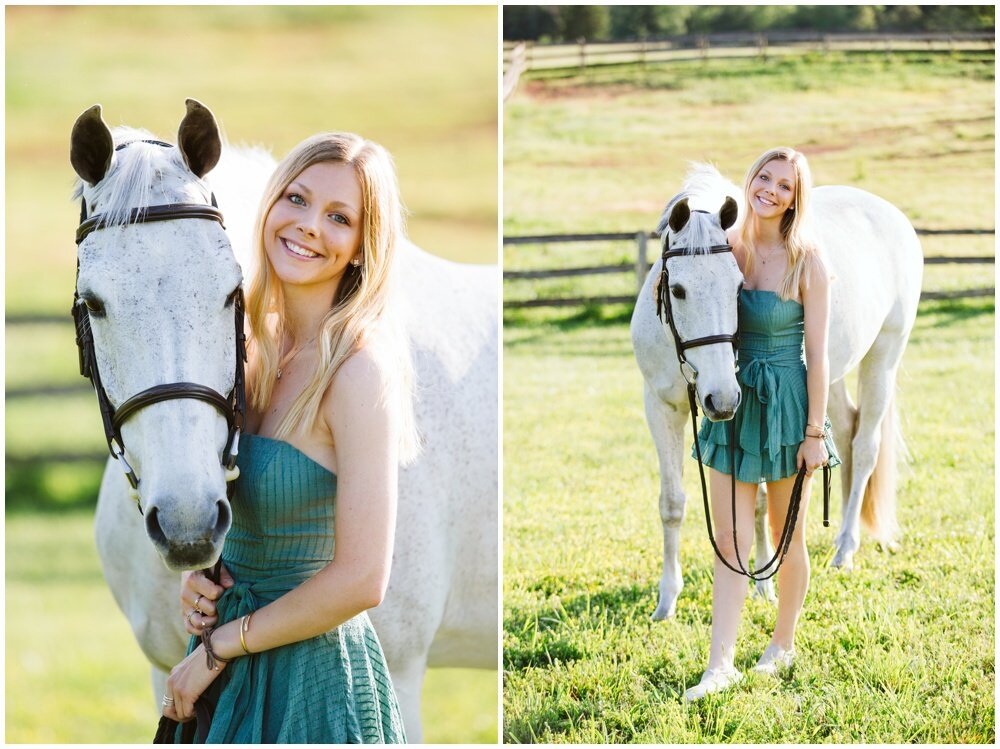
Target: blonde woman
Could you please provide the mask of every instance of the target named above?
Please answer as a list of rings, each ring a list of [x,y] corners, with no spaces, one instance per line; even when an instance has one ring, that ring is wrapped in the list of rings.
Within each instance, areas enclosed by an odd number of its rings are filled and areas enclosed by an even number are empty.
[[[241,440],[233,525],[222,552],[225,569],[221,588],[197,572],[185,578],[181,598],[189,633],[199,635],[207,626],[219,670],[207,667],[205,646],[194,638],[187,658],[174,668],[167,682],[164,715],[183,721],[192,719],[197,698],[216,703],[207,743],[395,743],[405,741],[402,719],[378,639],[365,611],[380,603],[387,585],[393,548],[398,466],[415,452],[409,355],[393,321],[392,281],[395,247],[402,234],[402,212],[394,168],[389,154],[380,146],[352,134],[319,134],[301,143],[278,166],[267,187],[254,231],[257,272],[248,289],[249,350],[247,435]]]
[[[826,463],[838,464],[826,415],[829,372],[827,344],[830,303],[828,271],[808,232],[811,178],[806,157],[791,148],[778,148],[765,152],[748,171],[744,190],[747,209],[742,224],[730,230],[729,239],[746,282],[740,293],[740,361],[741,404],[735,416],[735,467],[730,462],[726,423],[704,421],[699,436],[703,462],[710,467],[710,490],[716,537],[722,554],[735,566],[732,520],[731,473],[736,472],[736,531],[741,559],[747,560],[753,535],[755,499],[759,483],[766,482],[771,533],[776,544],[786,517],[796,473],[804,463],[806,471],[799,516],[788,552],[778,574],[778,616],[772,637],[754,670],[771,674],[793,662],[795,629],[808,589],[810,569],[805,540],[805,521],[812,473]],[[737,630],[747,589],[747,579],[715,559],[711,643],[708,667],[699,684],[685,691],[685,699],[694,700],[729,687],[743,676],[734,666]]]

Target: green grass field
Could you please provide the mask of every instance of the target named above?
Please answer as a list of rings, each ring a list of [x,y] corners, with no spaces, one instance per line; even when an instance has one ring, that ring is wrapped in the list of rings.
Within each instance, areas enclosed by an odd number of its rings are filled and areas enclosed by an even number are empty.
[[[427,250],[455,261],[497,262],[497,8],[488,7],[66,7],[6,7],[6,310],[8,314],[69,314],[75,266],[73,239],[79,208],[69,200],[74,177],[68,158],[70,129],[76,117],[93,103],[102,103],[106,122],[144,127],[171,141],[184,112],[184,97],[193,96],[213,109],[231,143],[264,144],[279,158],[307,135],[323,130],[354,130],[385,145],[395,157],[412,240]],[[102,467],[88,464],[9,466],[6,474],[7,602],[6,739],[12,742],[148,742],[156,719],[145,662],[100,576],[89,520]],[[30,457],[46,452],[100,452],[103,440],[93,393],[6,401],[7,455]],[[497,735],[497,672],[432,671],[425,686],[425,728],[428,741],[493,742]],[[7,389],[39,384],[82,385],[70,326],[6,326]]]
[[[840,516],[835,502],[831,529],[823,529],[815,500],[807,518],[813,578],[797,637],[798,661],[780,680],[748,673],[774,628],[775,607],[757,599],[748,601],[740,629],[736,666],[749,676],[732,691],[687,707],[679,699],[704,671],[710,636],[712,563],[693,461],[684,466],[688,506],[680,545],[685,587],[672,621],[653,623],[662,550],[656,457],[643,415],[642,381],[631,352],[628,306],[508,312],[504,316],[504,741],[558,743],[991,743],[995,742],[994,301],[984,299],[922,304],[899,379],[899,404],[912,461],[903,471],[898,495],[904,544],[896,555],[881,553],[865,538],[850,575],[828,567]],[[585,77],[529,77],[505,107],[504,224],[505,234],[651,230],[662,207],[679,188],[688,159],[710,159],[739,184],[745,167],[766,148],[783,142],[807,153],[817,184],[850,183],[889,198],[922,227],[993,227],[993,65],[944,59],[934,64],[874,58],[853,66],[835,59],[734,67],[713,64],[591,72]],[[505,270],[634,261],[634,245],[506,247]],[[588,293],[634,293],[634,275],[571,281],[505,283],[505,298]],[[928,267],[925,289],[994,285],[992,265]],[[993,239],[949,237],[925,240],[925,254],[993,254]]]

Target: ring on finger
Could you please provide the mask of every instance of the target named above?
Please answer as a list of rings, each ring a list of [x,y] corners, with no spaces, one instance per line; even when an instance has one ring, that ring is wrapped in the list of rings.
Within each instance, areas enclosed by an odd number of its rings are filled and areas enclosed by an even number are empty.
[[[199,607],[199,602],[204,596],[204,594],[199,594],[195,600],[193,605],[196,612],[200,613],[204,613]]]
[[[192,617],[197,612],[193,609],[186,615],[186,619],[188,624],[193,626]]]
[[[163,706],[168,707],[174,704],[175,700],[170,696],[165,694],[163,697],[162,702]]]

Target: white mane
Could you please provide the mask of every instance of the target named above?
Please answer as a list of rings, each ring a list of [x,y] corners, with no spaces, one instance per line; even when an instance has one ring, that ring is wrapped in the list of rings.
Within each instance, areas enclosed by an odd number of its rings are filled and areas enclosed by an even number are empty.
[[[125,225],[131,209],[149,206],[153,198],[152,187],[154,183],[168,184],[175,179],[190,182],[196,180],[185,164],[179,150],[175,147],[168,149],[155,144],[136,142],[156,138],[153,134],[145,130],[121,126],[113,129],[112,134],[115,145],[132,144],[127,148],[114,152],[110,168],[102,180],[91,188],[78,179],[72,196],[77,201],[86,195],[88,203],[88,213],[93,214],[93,205],[100,205],[100,212],[107,217],[106,224],[112,226]],[[210,193],[206,186],[204,193],[205,203],[209,201]]]
[[[745,211],[743,195],[736,185],[724,177],[714,165],[702,162],[691,162],[681,191],[670,200],[661,215],[656,231],[662,238],[669,231],[668,221],[675,204],[686,198],[692,213],[685,227],[676,235],[671,235],[672,240],[692,254],[704,254],[717,241],[720,228],[715,218],[727,196],[733,197],[739,206],[738,225]]]

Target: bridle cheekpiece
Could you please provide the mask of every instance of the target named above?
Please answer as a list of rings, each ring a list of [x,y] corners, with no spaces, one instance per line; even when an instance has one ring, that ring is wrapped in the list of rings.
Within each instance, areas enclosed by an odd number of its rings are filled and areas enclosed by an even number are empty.
[[[232,475],[236,464],[239,437],[244,425],[245,403],[244,364],[247,358],[244,328],[244,303],[242,287],[238,287],[232,295],[235,321],[236,357],[233,389],[227,397],[204,385],[188,382],[170,383],[151,387],[129,398],[116,408],[112,405],[102,384],[97,362],[89,312],[79,295],[77,283],[72,310],[74,317],[81,375],[89,379],[95,388],[109,451],[112,456],[121,463],[137,504],[142,512],[138,491],[140,481],[126,459],[121,427],[136,412],[155,403],[176,399],[197,399],[214,406],[226,419],[229,431],[222,459],[222,466]],[[136,224],[183,219],[205,219],[217,221],[224,228],[223,217],[213,193],[210,205],[181,203],[135,208],[129,214],[126,224]],[[107,216],[99,213],[88,218],[86,200],[82,199],[80,224],[75,235],[78,247],[91,233],[109,227]],[[120,150],[135,142],[143,142],[172,149],[172,144],[154,140],[143,140],[120,144],[115,150]],[[228,477],[227,495],[232,496],[235,474]],[[77,267],[77,282],[79,278],[79,257]]]

